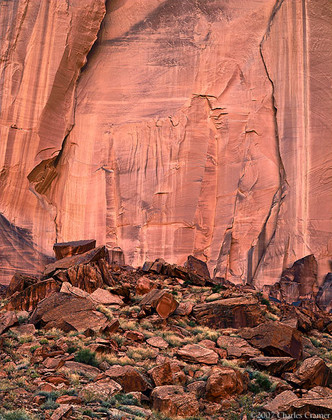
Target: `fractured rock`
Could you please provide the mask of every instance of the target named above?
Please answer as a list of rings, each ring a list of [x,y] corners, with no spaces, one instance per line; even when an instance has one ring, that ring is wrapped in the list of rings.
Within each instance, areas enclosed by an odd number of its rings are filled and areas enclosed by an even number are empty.
[[[82,254],[96,247],[96,240],[92,239],[93,240],[85,240],[66,242],[60,243],[56,243],[53,245],[53,249],[55,253],[56,259],[59,260],[63,258],[68,257],[79,254]]]
[[[193,309],[193,314],[199,324],[209,326],[215,328],[231,328],[254,327],[265,321],[259,305],[258,300],[254,297],[234,297],[196,305]]]
[[[29,276],[18,273],[16,273],[12,278],[10,282],[6,291],[6,298],[8,298],[17,292],[21,292],[28,287],[38,282],[38,278],[33,276]]]
[[[9,301],[6,306],[9,310],[21,310],[30,311],[34,309],[41,300],[48,297],[54,293],[60,291],[60,283],[53,279],[46,280],[37,282],[26,288],[22,292],[18,292],[12,295]]]
[[[254,328],[245,328],[239,334],[253,346],[261,350],[265,355],[272,356],[288,356],[297,359],[301,359],[303,350],[302,337],[301,333],[297,330],[286,325],[276,322],[267,322]]]
[[[32,315],[30,322],[36,325],[40,325],[47,329],[53,328],[53,327],[61,329],[67,332],[72,330],[80,331],[84,331],[88,328],[95,329],[99,329],[107,325],[107,318],[101,313],[95,310],[95,306],[89,299],[74,296],[69,294],[61,293],[55,293],[50,296],[39,303]]]
[[[214,351],[205,347],[195,344],[188,344],[181,348],[177,351],[177,355],[182,358],[182,359],[192,363],[199,363],[211,365],[217,363],[219,358],[218,354]]]
[[[167,290],[160,290],[154,289],[149,292],[146,296],[144,296],[140,304],[143,309],[148,311],[152,308],[156,310],[156,311],[160,317],[165,319],[174,312],[177,308],[179,304],[174,298],[172,294]]]
[[[217,345],[220,347],[225,349],[229,358],[244,358],[246,359],[262,355],[261,352],[257,349],[251,346],[247,341],[240,337],[220,336],[217,340]]]
[[[231,396],[243,393],[247,389],[246,382],[241,373],[238,371],[229,367],[218,367],[211,373],[206,384],[206,392],[205,396],[207,400],[219,402],[222,399],[231,397]]]
[[[141,392],[145,391],[149,388],[149,384],[140,372],[131,366],[126,366],[114,365],[103,373],[121,385],[124,391],[124,392],[141,391]]]
[[[60,270],[66,270],[72,267],[83,264],[88,264],[97,261],[101,259],[108,259],[108,253],[105,246],[100,246],[90,250],[82,254],[75,255],[66,257],[46,266],[44,272],[44,277],[50,277],[55,271]]]
[[[183,387],[174,385],[165,385],[163,386],[158,386],[152,391],[151,396],[153,403],[153,409],[161,412],[169,416],[175,417],[179,416],[183,417],[196,416],[199,412],[199,407],[197,399],[193,393],[185,393]]]
[[[296,367],[296,359],[289,357],[266,357],[262,356],[260,357],[255,357],[249,360],[249,364],[258,369],[267,371],[273,375],[279,375],[283,373],[283,372],[294,371]]]

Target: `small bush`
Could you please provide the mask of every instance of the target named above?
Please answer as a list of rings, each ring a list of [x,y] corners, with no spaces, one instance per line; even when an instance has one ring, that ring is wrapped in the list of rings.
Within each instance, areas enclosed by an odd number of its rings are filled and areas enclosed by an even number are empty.
[[[30,352],[33,354],[34,353],[36,349],[40,347],[39,345],[35,345],[30,348]]]
[[[14,411],[8,411],[6,412],[0,411],[0,420],[33,420],[25,410],[16,410]]]
[[[141,405],[139,402],[133,395],[129,394],[118,394],[114,396],[115,401],[119,403],[119,404],[128,405],[140,406]]]
[[[322,347],[322,343],[317,339],[313,337],[310,337],[310,340],[312,344],[316,347]]]
[[[47,399],[45,403],[41,405],[41,409],[44,410],[54,410],[60,406],[60,404],[56,403],[53,399],[49,398],[50,399]]]
[[[267,392],[272,390],[273,386],[273,384],[267,376],[260,372],[256,371],[246,370],[249,374],[249,376],[252,381],[249,385],[249,390],[255,394],[257,394],[263,391]]]
[[[49,400],[55,401],[59,396],[60,395],[59,392],[55,391],[50,392],[44,391],[39,391],[35,393],[35,395],[42,396],[46,397],[48,401]]]
[[[68,347],[67,352],[70,354],[74,353],[78,350],[78,346],[74,345],[72,345]]]
[[[98,366],[98,362],[96,358],[96,353],[87,348],[83,349],[81,349],[77,354],[74,359],[77,362],[82,363],[97,367]]]
[[[218,285],[214,285],[212,288],[212,292],[215,293],[219,293],[221,291],[226,289],[225,286],[224,286],[220,284],[216,284]]]
[[[137,348],[132,348],[127,351],[127,356],[132,359],[136,361],[141,361],[155,357],[155,353],[152,349],[148,348],[139,347]]]

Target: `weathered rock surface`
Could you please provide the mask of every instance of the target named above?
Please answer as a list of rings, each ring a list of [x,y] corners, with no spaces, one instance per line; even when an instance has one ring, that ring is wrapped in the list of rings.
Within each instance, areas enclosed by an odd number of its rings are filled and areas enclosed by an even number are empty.
[[[161,412],[169,416],[175,417],[179,416],[184,417],[196,416],[199,412],[199,405],[197,399],[193,393],[185,393],[183,387],[179,386],[171,385],[165,385],[163,386],[159,386],[154,389],[151,394],[151,397],[153,401],[153,409]]]
[[[155,385],[156,386],[169,385],[173,385],[173,376],[171,366],[169,362],[157,366],[149,370],[148,372],[151,377],[152,378]]]
[[[293,374],[290,374],[284,377],[296,386],[301,387],[305,389],[310,389],[319,386],[323,387],[328,386],[332,384],[332,373],[329,368],[321,358],[317,356],[315,356],[305,359],[297,371]]]
[[[188,344],[177,351],[178,356],[184,360],[188,361],[192,363],[201,363],[209,365],[217,364],[219,358],[217,353],[212,350],[196,344]]]
[[[267,322],[267,323],[260,325],[255,328],[245,329],[241,332],[241,336],[249,342],[253,346],[259,349],[269,356],[288,356],[297,359],[301,359],[303,350],[302,337],[299,331],[286,325],[276,322]]]
[[[329,93],[332,41],[330,0],[300,1],[251,0],[211,1],[113,1],[105,11],[105,1],[33,2],[1,2],[0,91],[0,170],[1,278],[7,282],[17,269],[32,273],[40,269],[55,242],[92,237],[110,247],[119,246],[124,250],[127,263],[137,265],[160,256],[173,263],[183,264],[189,254],[207,262],[212,273],[236,282],[273,283],[280,278],[282,268],[312,252],[317,257],[319,280],[327,272],[332,250],[331,235],[331,127],[327,122],[332,112],[332,99]]]
[[[7,329],[13,325],[17,322],[18,322],[17,316],[16,316],[15,312],[11,311],[7,311],[0,314],[0,334],[1,334]]]
[[[289,357],[265,357],[255,357],[249,360],[249,364],[258,369],[267,371],[273,375],[279,375],[284,372],[290,371],[294,371],[296,367],[296,359]]]
[[[89,295],[89,299],[91,299],[94,303],[98,304],[109,305],[123,305],[123,301],[121,297],[117,295],[114,295],[107,290],[99,288]]]
[[[7,298],[11,296],[15,293],[17,292],[21,292],[28,287],[34,284],[38,281],[38,278],[32,276],[28,276],[18,273],[16,273],[12,278],[6,291],[6,296]]]
[[[42,325],[45,329],[54,328],[62,329],[65,331],[83,331],[89,328],[97,330],[107,325],[107,318],[101,313],[95,310],[95,306],[89,299],[75,296],[71,294],[61,293],[53,293],[52,295],[39,302],[29,321],[36,325]]]
[[[258,325],[262,322],[264,322],[264,318],[256,298],[252,297],[244,297],[238,298],[232,298],[219,300],[194,306],[193,313],[199,324],[221,328],[229,328],[254,327]]]
[[[332,273],[328,273],[325,278],[323,283],[317,294],[316,299],[317,304],[321,309],[326,311],[328,312],[332,312]]]
[[[105,375],[106,375],[121,385],[124,391],[124,392],[141,391],[145,391],[150,387],[147,381],[138,370],[131,366],[122,366],[116,365],[105,371]]]
[[[157,312],[160,317],[165,319],[175,311],[178,307],[178,303],[170,292],[166,290],[158,290],[154,289],[144,296],[140,304],[144,310],[149,311],[153,308]]]
[[[215,371],[211,373],[206,384],[206,393],[205,395],[208,400],[215,401],[221,401],[221,399],[228,398],[233,395],[240,394],[245,391],[246,387],[246,383],[240,372],[231,368],[227,367],[217,367]]]
[[[109,378],[104,378],[106,379],[95,381],[97,382],[90,383],[85,386],[84,389],[81,394],[83,398],[92,393],[95,396],[101,399],[105,400],[109,398],[122,390],[122,388],[120,384]]]
[[[53,279],[47,279],[49,280],[40,281],[31,285],[25,289],[21,292],[17,292],[11,296],[9,301],[6,307],[9,310],[19,310],[30,311],[34,309],[40,301],[56,292],[59,292],[61,286],[59,282]]]
[[[253,347],[245,340],[239,337],[224,336],[220,336],[217,340],[218,347],[224,348],[227,352],[227,356],[230,358],[243,358],[247,359],[259,356],[261,355],[261,352],[257,349]]]
[[[75,255],[84,253],[96,247],[96,240],[82,240],[78,241],[73,241],[69,242],[57,243],[53,245],[53,249],[57,260],[67,257]]]

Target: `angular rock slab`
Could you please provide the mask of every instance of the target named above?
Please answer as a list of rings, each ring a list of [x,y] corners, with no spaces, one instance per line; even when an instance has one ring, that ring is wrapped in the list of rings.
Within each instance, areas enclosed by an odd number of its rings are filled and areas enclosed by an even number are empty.
[[[37,306],[31,317],[30,322],[39,326],[44,326],[44,328],[57,328],[62,329],[67,332],[72,330],[79,331],[83,331],[89,328],[96,330],[107,325],[107,318],[101,313],[95,310],[95,305],[88,299],[63,293],[54,293],[54,294],[40,302]]]
[[[290,371],[294,371],[296,367],[296,359],[289,357],[265,357],[255,357],[249,360],[249,364],[258,369],[267,371],[273,375],[279,375],[285,372]]]
[[[19,310],[30,311],[36,308],[39,302],[44,299],[56,292],[59,292],[61,286],[59,282],[53,279],[48,279],[33,284],[25,289],[21,292],[18,292],[11,296],[10,300],[6,306],[9,310]]]
[[[189,344],[177,350],[177,355],[184,360],[193,363],[198,363],[210,365],[217,364],[219,358],[218,354],[214,351],[205,347],[195,344]]]
[[[120,296],[112,294],[107,290],[99,288],[89,295],[89,299],[93,301],[93,302],[97,304],[110,305],[123,305],[123,300]]]
[[[8,312],[4,312],[0,313],[0,334],[1,334],[7,329],[14,325],[14,324],[18,322],[17,316],[16,316],[15,312],[11,311],[6,311]]]
[[[44,272],[44,276],[47,277],[51,276],[55,271],[60,270],[65,270],[80,264],[88,264],[97,261],[101,259],[108,259],[108,253],[105,246],[100,246],[81,254],[66,257],[53,263],[46,266]]]
[[[215,328],[231,328],[254,327],[265,321],[257,299],[252,297],[245,298],[243,297],[235,297],[196,305],[193,309],[193,314],[200,325],[204,325]]]
[[[161,412],[169,416],[175,417],[179,416],[182,417],[186,417],[198,415],[199,411],[199,407],[197,399],[193,393],[185,393],[184,389],[180,386],[170,385],[165,385],[163,386],[158,386],[152,391],[151,396],[153,403],[153,409]]]
[[[211,373],[206,384],[206,392],[205,396],[208,400],[213,401],[219,401],[222,399],[228,399],[233,396],[243,393],[247,387],[244,378],[241,373],[237,370],[227,367],[218,367]]]
[[[146,380],[138,370],[131,366],[125,366],[115,365],[103,373],[121,385],[125,393],[136,391],[143,392],[147,390],[150,386]]]
[[[147,295],[145,295],[140,303],[141,307],[145,310],[149,310],[152,308],[154,308],[160,317],[165,319],[174,312],[177,308],[179,304],[174,298],[174,297],[169,291],[165,290],[159,290],[155,289],[150,291]]]
[[[250,329],[250,328],[243,329],[239,334],[253,346],[261,350],[265,355],[272,356],[288,356],[297,359],[301,359],[303,350],[302,337],[301,333],[297,330],[293,328],[278,322],[266,322],[266,323]]]
[[[227,352],[227,356],[231,358],[247,358],[245,359],[256,357],[261,355],[261,352],[257,349],[253,347],[245,340],[239,337],[224,336],[220,336],[217,340],[217,345],[222,348],[224,348]]]
[[[82,254],[96,247],[96,240],[92,239],[94,240],[84,240],[67,242],[57,243],[53,245],[53,249],[57,260],[79,254]]]

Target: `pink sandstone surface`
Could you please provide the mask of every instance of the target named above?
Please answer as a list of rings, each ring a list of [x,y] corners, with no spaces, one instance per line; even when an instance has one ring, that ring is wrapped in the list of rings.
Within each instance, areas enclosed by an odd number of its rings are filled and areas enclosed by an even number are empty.
[[[109,247],[119,246],[124,250],[127,263],[135,265],[160,257],[169,262],[183,264],[190,253],[207,262],[211,273],[237,283],[249,281],[258,287],[278,281],[283,269],[308,254],[314,254],[318,261],[320,280],[327,273],[332,253],[332,89],[332,3],[328,0],[115,0],[17,1],[1,0],[0,9],[0,282],[7,282],[15,271],[38,273],[52,255],[53,243],[93,238]]]

